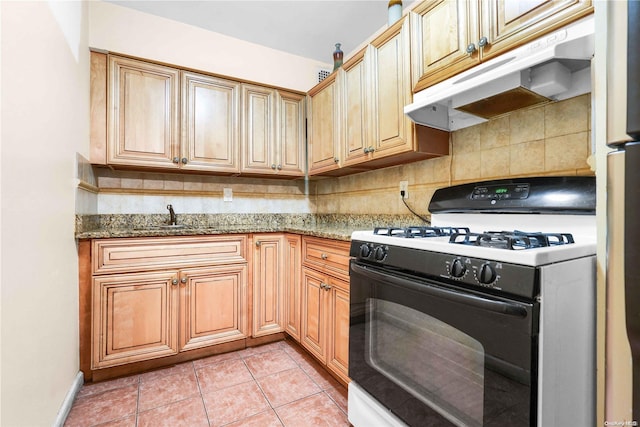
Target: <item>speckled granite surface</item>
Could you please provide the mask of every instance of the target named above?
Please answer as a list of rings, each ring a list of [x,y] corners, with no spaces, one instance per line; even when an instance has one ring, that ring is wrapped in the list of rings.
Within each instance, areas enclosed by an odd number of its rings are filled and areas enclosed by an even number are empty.
[[[178,223],[185,226],[181,228],[163,228],[167,223],[168,215],[118,214],[114,215],[76,215],[76,239],[177,236],[247,233],[285,232],[341,240],[350,240],[350,236],[353,231],[363,229],[370,229],[376,226],[403,226],[421,224],[420,220],[416,217],[404,215],[364,215],[330,214],[319,215],[309,214],[185,214],[178,215]]]

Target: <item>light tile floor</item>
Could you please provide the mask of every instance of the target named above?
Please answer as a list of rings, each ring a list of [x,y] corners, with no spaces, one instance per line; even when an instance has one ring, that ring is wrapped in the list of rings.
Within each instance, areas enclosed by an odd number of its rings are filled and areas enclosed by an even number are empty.
[[[302,426],[350,426],[347,417],[347,390],[332,377],[309,355],[291,340],[273,343],[197,360],[150,372],[83,386],[75,400],[65,425],[70,427],[111,426],[125,427],[196,426]]]

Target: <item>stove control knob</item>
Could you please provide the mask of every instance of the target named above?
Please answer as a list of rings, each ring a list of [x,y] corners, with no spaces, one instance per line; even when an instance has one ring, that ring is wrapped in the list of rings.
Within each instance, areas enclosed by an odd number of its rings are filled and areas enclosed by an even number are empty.
[[[466,272],[466,268],[463,262],[460,258],[457,258],[452,261],[450,268],[450,275],[456,278],[462,278],[465,274]]]
[[[489,284],[493,283],[496,279],[496,273],[492,266],[488,263],[484,263],[480,268],[478,274],[478,281],[482,284]]]
[[[385,248],[381,246],[377,246],[374,250],[374,259],[377,261],[381,261],[385,258],[386,254],[386,252]]]
[[[362,244],[360,247],[360,257],[363,258],[368,258],[371,252],[371,251],[370,247],[366,244]]]

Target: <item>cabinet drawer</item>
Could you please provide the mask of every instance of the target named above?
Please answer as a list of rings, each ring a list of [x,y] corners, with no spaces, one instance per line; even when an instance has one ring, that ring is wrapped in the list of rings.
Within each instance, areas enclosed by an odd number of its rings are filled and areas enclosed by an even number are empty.
[[[341,241],[307,237],[303,237],[303,263],[308,266],[325,273],[337,275],[341,277],[348,277],[349,273],[349,253],[350,243],[345,241]]]
[[[242,235],[234,236],[194,237],[171,237],[124,239],[109,239],[93,240],[92,245],[92,268],[93,274],[108,274],[122,272],[147,271],[168,268],[178,268],[196,266],[208,266],[222,263],[226,264],[240,262],[246,262],[246,236]]]

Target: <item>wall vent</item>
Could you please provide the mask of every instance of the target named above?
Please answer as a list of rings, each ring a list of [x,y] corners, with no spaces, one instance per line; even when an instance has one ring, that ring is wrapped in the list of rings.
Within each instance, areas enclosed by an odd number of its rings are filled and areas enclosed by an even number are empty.
[[[327,69],[318,69],[318,83],[322,81],[326,78],[331,74],[331,71]]]

